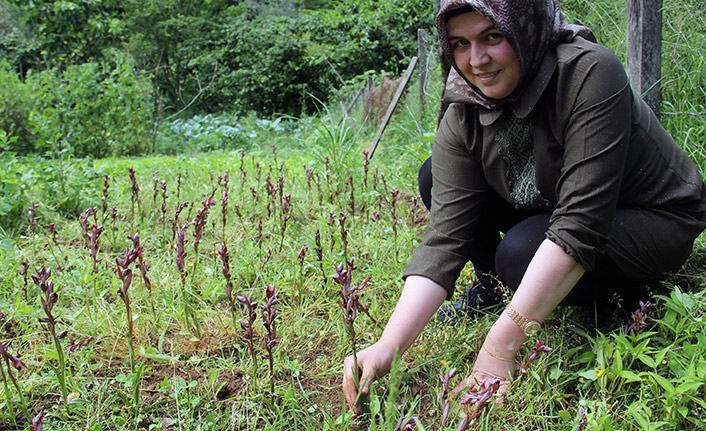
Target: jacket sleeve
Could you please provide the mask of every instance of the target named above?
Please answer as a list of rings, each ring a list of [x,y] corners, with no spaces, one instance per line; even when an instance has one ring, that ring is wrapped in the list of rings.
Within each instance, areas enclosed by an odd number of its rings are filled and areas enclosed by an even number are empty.
[[[468,250],[469,242],[474,238],[478,219],[487,188],[487,184],[480,161],[474,160],[471,150],[477,132],[473,126],[471,109],[461,104],[452,104],[444,116],[437,132],[432,152],[432,174],[433,178],[431,215],[422,244],[417,248],[404,272],[404,278],[410,275],[419,275],[427,277],[444,287],[448,293],[448,299],[452,296],[456,280],[469,259]]]
[[[631,136],[631,91],[623,66],[614,54],[602,47],[580,53],[567,65],[560,67],[557,90],[557,105],[567,113],[563,136],[563,163],[556,188],[557,206],[551,217],[547,238],[560,246],[588,271],[594,267],[597,254],[604,252],[617,205]]]

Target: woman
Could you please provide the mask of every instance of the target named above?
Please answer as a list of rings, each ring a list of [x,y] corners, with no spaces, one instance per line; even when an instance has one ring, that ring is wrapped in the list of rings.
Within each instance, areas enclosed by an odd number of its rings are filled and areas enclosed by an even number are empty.
[[[614,54],[596,43],[589,29],[565,23],[555,0],[442,0],[437,25],[441,46],[453,66],[443,98],[449,106],[439,126],[431,158],[431,215],[425,236],[404,272],[405,284],[400,299],[379,341],[358,353],[362,394],[369,392],[370,382],[388,372],[395,352],[406,351],[443,301],[451,296],[462,267],[471,260],[478,278],[474,292],[490,291],[496,279],[515,293],[488,333],[465,385],[470,386],[494,377],[510,383],[516,368],[515,358],[524,341],[536,334],[548,314],[559,304],[585,304],[616,293],[625,296],[679,268],[691,252],[693,241],[706,226],[706,192],[701,174],[690,159],[667,134],[646,104],[631,90],[624,69]],[[352,407],[358,394],[353,377],[353,362],[350,356],[344,362],[343,391]]]

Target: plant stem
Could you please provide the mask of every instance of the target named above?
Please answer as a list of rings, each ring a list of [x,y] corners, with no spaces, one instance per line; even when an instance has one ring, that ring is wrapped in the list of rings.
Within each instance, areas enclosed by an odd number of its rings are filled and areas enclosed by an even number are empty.
[[[65,360],[64,355],[60,341],[57,336],[54,325],[51,325],[51,331],[55,346],[57,350],[58,366],[56,369],[57,377],[59,381],[62,393],[63,402],[65,407],[68,408],[68,390],[66,385],[65,376]]]
[[[9,362],[7,358],[4,358],[4,361],[8,369],[8,374],[19,395],[21,403],[20,402],[20,407],[28,422],[31,422],[32,418],[29,413],[26,406],[27,404],[21,389],[18,384],[11,371]],[[9,388],[7,384],[7,379],[3,368],[0,364],[0,374],[3,380],[6,397],[8,402],[8,406],[12,406],[14,404],[10,397],[10,393]]]

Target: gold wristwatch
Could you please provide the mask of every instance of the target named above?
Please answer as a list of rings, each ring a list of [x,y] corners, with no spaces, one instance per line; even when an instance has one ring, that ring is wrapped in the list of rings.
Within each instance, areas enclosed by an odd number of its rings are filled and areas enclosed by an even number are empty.
[[[509,302],[506,307],[505,311],[510,318],[520,327],[526,336],[531,337],[535,335],[540,331],[541,327],[540,323],[538,321],[527,319],[524,317],[513,307],[511,302]]]

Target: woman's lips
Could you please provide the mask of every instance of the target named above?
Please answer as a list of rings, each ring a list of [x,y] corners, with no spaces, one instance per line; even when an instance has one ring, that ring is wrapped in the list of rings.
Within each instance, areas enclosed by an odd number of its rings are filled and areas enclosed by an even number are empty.
[[[500,72],[501,71],[496,71],[494,72],[483,73],[475,74],[475,75],[480,82],[483,83],[487,83],[492,82],[492,81]]]

